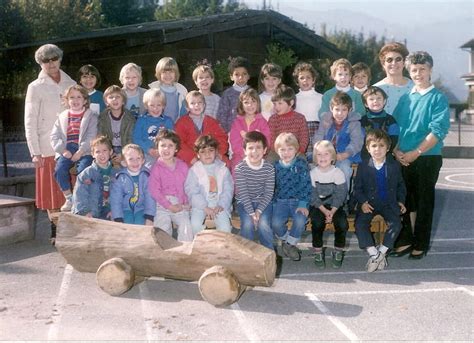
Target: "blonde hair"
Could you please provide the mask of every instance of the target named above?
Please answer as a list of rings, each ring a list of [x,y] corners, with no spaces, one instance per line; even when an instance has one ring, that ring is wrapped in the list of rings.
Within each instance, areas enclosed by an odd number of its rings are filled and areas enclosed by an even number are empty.
[[[206,65],[199,65],[193,70],[192,77],[192,78],[196,84],[197,80],[197,78],[198,78],[200,74],[207,73],[208,73],[213,80],[215,77],[214,73],[211,67]]]
[[[206,103],[205,98],[203,94],[198,91],[194,90],[188,93],[185,98],[186,102],[186,105],[189,110],[189,103],[192,98],[200,98],[203,102],[205,107]]]
[[[163,107],[163,109],[166,105],[166,97],[164,93],[159,89],[155,88],[151,88],[146,91],[143,96],[143,102],[144,106],[148,109],[148,103],[152,101],[153,99],[158,98],[161,103]]]
[[[100,145],[106,145],[109,150],[113,150],[112,144],[110,139],[107,136],[103,135],[102,136],[98,136],[94,139],[93,139],[90,144],[91,150],[92,152],[94,148]]]
[[[161,82],[161,74],[165,71],[174,71],[175,75],[175,79],[174,82],[176,82],[179,80],[180,76],[178,65],[176,61],[171,57],[162,57],[158,62],[155,69],[155,76],[159,82],[160,80]]]
[[[103,99],[105,104],[108,106],[106,98],[111,94],[114,93],[119,93],[123,100],[123,107],[124,107],[127,101],[127,96],[124,90],[120,87],[116,85],[110,85],[104,92]]]
[[[122,150],[122,155],[126,155],[128,153],[132,150],[133,150],[137,151],[142,158],[145,158],[144,152],[142,148],[139,145],[130,143],[130,144],[125,145]]]
[[[136,73],[138,76],[139,80],[138,85],[140,86],[142,82],[142,71],[141,67],[134,63],[128,63],[122,67],[119,75],[119,79],[123,86],[125,82],[125,75],[126,73],[131,71]]]
[[[73,90],[80,92],[83,97],[85,101],[84,106],[87,110],[89,108],[90,102],[88,91],[82,86],[77,84],[76,85],[72,85],[67,88],[63,96],[63,98],[65,105],[69,108],[67,101],[68,98]]]
[[[345,58],[341,58],[333,62],[333,63],[330,68],[331,74],[331,78],[334,78],[337,71],[337,70],[342,68],[342,69],[350,71],[349,72],[350,76],[352,76],[352,66],[350,62],[346,59]]]
[[[299,144],[298,140],[294,134],[289,132],[284,132],[279,134],[275,140],[274,145],[275,151],[279,151],[277,150],[283,145],[293,146],[298,152],[299,146]]]
[[[260,113],[261,111],[261,101],[258,93],[255,89],[251,88],[249,88],[239,94],[239,100],[237,110],[238,114],[244,116],[245,112],[243,107],[243,103],[245,99],[249,98],[254,100],[257,102],[257,106],[256,113]]]
[[[316,142],[313,149],[313,162],[317,164],[317,152],[322,150],[323,151],[328,151],[331,153],[332,163],[334,165],[336,161],[337,155],[334,145],[329,141],[327,140],[322,140],[317,142]]]

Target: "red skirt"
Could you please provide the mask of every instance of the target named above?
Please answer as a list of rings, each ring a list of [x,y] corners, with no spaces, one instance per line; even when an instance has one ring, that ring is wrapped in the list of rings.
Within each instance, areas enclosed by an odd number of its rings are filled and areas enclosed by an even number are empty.
[[[35,172],[36,178],[36,205],[38,209],[47,210],[58,209],[64,204],[65,200],[63,194],[54,178],[55,163],[54,156],[44,157],[44,166],[41,168],[36,168]]]

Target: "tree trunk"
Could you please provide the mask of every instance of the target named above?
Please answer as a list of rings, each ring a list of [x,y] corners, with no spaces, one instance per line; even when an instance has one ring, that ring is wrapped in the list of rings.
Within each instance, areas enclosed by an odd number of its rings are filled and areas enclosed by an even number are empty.
[[[215,266],[206,270],[199,279],[199,288],[202,298],[211,304],[217,306],[227,306],[235,302],[245,290],[245,286],[240,285],[239,281],[231,271],[221,266]]]
[[[101,264],[96,273],[97,282],[100,288],[105,292],[113,296],[121,295],[130,289],[134,284],[135,275],[133,270],[130,265],[125,262],[122,258],[112,258]]]

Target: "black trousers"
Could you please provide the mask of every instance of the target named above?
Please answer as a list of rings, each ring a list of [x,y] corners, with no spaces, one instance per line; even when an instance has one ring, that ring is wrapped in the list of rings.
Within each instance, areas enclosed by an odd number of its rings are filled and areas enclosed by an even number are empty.
[[[435,187],[442,164],[442,155],[433,155],[431,156],[421,156],[407,167],[402,167],[402,172],[405,182],[407,190],[407,199],[406,203],[407,211],[403,217],[402,228],[398,238],[394,246],[398,247],[406,245],[412,245],[415,250],[427,251],[430,246],[431,233],[434,207],[435,203]],[[413,231],[412,229],[409,213],[416,212],[416,218]]]
[[[313,247],[319,248],[323,247],[323,234],[326,226],[324,214],[317,208],[310,206],[310,216],[312,227],[312,243]],[[343,207],[339,207],[333,216],[333,223],[335,230],[335,235],[334,246],[341,249],[345,247],[346,239],[346,234],[349,226],[348,223],[346,213],[343,209]]]

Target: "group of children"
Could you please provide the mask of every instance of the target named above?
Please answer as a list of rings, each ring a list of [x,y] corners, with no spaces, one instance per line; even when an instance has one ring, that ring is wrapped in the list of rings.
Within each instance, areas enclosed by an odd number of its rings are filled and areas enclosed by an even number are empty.
[[[355,226],[360,245],[370,256],[366,270],[373,272],[386,266],[386,253],[391,248],[400,229],[400,214],[404,212],[405,191],[399,165],[388,153],[398,137],[398,127],[393,117],[383,110],[388,96],[379,87],[367,87],[370,77],[369,67],[361,65],[354,74],[351,64],[345,59],[336,60],[331,67],[331,76],[337,85],[322,95],[315,91],[316,72],[310,64],[302,62],[295,67],[293,77],[300,90],[297,95],[290,87],[281,84],[283,70],[275,64],[267,63],[261,69],[259,80],[259,93],[248,86],[250,65],[247,59],[241,57],[233,58],[229,65],[229,75],[234,84],[219,96],[210,92],[215,75],[209,66],[199,65],[192,74],[199,91],[188,91],[179,82],[179,71],[176,60],[164,56],[156,66],[157,81],[150,84],[148,90],[141,88],[141,68],[133,63],[126,64],[119,73],[123,88],[113,84],[102,93],[96,89],[100,83],[100,73],[91,65],[82,66],[78,76],[80,85],[71,86],[64,95],[68,109],[60,114],[51,134],[52,144],[57,154],[55,177],[67,201],[60,210],[92,217],[142,225],[153,225],[172,235],[172,224],[176,224],[178,240],[189,241],[205,227],[205,219],[213,219],[218,230],[231,232],[231,215],[234,207],[240,218],[240,235],[253,241],[256,231],[261,245],[274,249],[274,237],[281,241],[283,253],[296,262],[302,258],[297,245],[309,219],[312,227],[314,262],[320,268],[325,268],[325,251],[323,247],[323,233],[327,223],[334,223],[335,237],[332,264],[336,269],[342,266],[344,254],[349,195],[352,188],[356,211]],[[389,225],[383,244],[376,247],[370,232],[370,222],[375,214],[382,214]],[[353,187],[351,179],[353,163],[360,163]],[[70,171],[74,164],[77,175],[73,192]],[[362,94],[351,87],[351,78],[357,88]],[[291,217],[291,230],[287,225]]]

